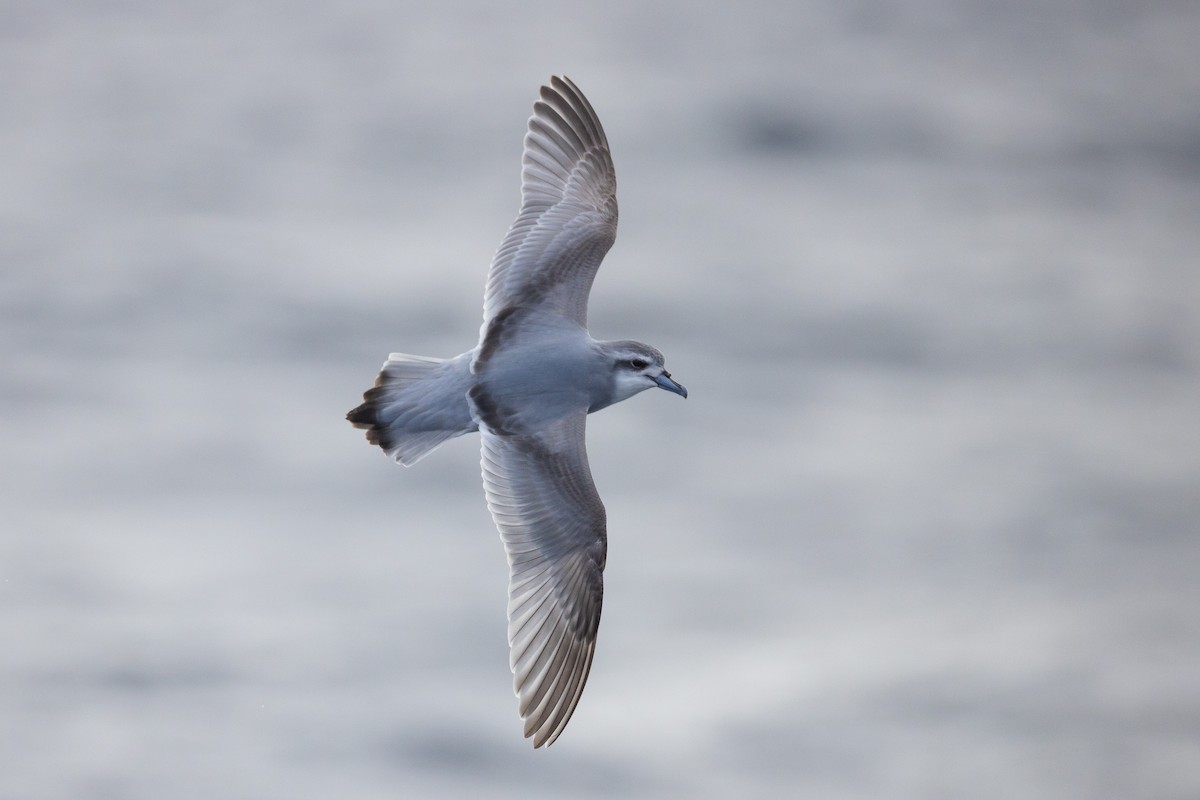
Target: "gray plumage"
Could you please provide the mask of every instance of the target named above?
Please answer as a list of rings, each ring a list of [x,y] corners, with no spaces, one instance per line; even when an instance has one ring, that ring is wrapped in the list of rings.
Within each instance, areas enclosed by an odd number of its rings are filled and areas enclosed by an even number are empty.
[[[669,377],[661,352],[637,341],[597,341],[586,331],[588,295],[599,264],[615,239],[617,216],[615,173],[605,134],[592,107],[571,80],[555,77],[541,91],[524,142],[521,210],[494,257],[486,284],[483,322],[477,347],[450,360],[392,353],[363,402],[346,417],[397,462],[409,466],[448,439],[477,430],[481,432],[483,482],[489,509],[503,541],[510,566],[508,629],[511,667],[525,734],[538,747],[555,742],[576,708],[592,663],[601,611],[607,538],[605,509],[592,480],[585,447],[585,416],[655,386],[686,396],[687,390]]]

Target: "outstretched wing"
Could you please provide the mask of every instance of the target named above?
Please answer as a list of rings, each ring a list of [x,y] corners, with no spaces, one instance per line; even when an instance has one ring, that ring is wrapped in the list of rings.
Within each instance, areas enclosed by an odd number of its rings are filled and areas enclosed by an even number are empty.
[[[588,295],[598,267],[616,238],[617,213],[615,172],[604,132],[591,104],[568,78],[553,77],[548,86],[543,86],[524,140],[521,210],[494,257],[486,287],[481,341],[487,335],[489,321],[512,306],[540,306],[586,325]]]
[[[482,431],[482,474],[488,505],[506,549],[510,566],[508,625],[511,665],[525,737],[532,737],[535,748],[553,742],[561,734],[579,701],[592,663],[602,603],[602,576],[606,555],[606,514],[589,472],[584,440],[586,409],[567,416],[536,432],[506,432],[496,407],[488,407],[488,399],[477,394],[472,398]]]

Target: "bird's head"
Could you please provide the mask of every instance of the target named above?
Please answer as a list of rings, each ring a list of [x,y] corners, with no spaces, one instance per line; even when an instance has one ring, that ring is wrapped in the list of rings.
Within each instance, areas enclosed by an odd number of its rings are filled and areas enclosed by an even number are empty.
[[[613,377],[614,403],[626,399],[646,389],[657,387],[680,395],[686,399],[688,393],[685,387],[673,380],[665,368],[663,354],[654,347],[635,341],[619,341],[610,343],[606,349],[610,360]]]

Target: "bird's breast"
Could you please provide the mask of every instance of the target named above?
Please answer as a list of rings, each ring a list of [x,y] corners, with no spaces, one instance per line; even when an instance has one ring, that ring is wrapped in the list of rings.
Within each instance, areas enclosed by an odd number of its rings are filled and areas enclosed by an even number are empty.
[[[583,408],[590,410],[602,398],[611,394],[611,371],[584,331],[578,332],[532,327],[510,338],[490,355],[477,377],[478,382],[506,415],[520,417],[523,425],[535,426]]]

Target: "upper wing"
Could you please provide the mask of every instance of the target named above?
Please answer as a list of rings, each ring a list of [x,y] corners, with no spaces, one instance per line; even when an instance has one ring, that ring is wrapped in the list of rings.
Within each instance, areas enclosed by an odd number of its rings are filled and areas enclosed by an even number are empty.
[[[585,408],[537,432],[512,433],[496,424],[495,407],[485,410],[486,398],[477,398],[476,411],[481,420],[483,481],[489,508],[503,540],[510,565],[508,628],[511,666],[526,738],[532,736],[535,748],[553,742],[562,732],[578,703],[592,663],[602,603],[602,576],[606,555],[606,514],[590,474],[584,444]]]
[[[482,338],[486,336],[489,322],[501,311],[515,305],[543,305],[586,326],[587,300],[596,271],[615,238],[618,214],[615,193],[615,173],[605,134],[592,107],[581,92],[568,78],[553,77],[548,86],[543,86],[524,140],[521,210],[494,257],[486,286]]]

